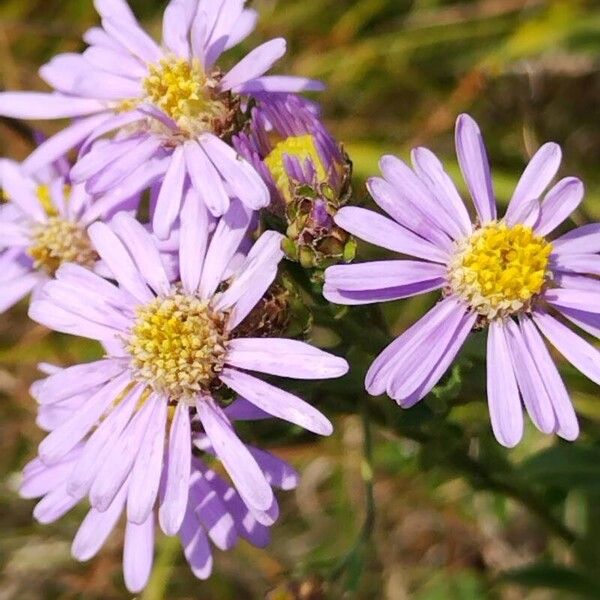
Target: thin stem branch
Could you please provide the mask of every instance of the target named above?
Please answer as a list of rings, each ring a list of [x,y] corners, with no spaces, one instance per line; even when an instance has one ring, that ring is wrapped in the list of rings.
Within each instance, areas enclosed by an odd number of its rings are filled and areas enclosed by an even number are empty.
[[[357,554],[362,551],[370,541],[375,524],[376,516],[376,507],[374,493],[373,446],[371,425],[369,413],[369,403],[365,400],[361,413],[362,417],[363,439],[363,458],[361,466],[361,472],[365,487],[365,516],[364,521],[356,540],[352,547],[333,568],[330,576],[331,580],[338,579],[352,563],[355,559]]]
[[[158,546],[157,556],[152,574],[147,586],[141,596],[139,600],[165,600],[167,597],[168,586],[174,570],[177,556],[180,551],[180,541],[177,536],[171,537],[166,536],[161,538]]]

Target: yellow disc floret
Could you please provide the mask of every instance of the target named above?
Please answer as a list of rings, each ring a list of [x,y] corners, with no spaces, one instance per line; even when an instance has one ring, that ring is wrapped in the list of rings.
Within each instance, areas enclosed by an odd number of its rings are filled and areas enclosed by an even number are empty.
[[[132,358],[133,367],[139,380],[146,383],[156,391],[167,396],[171,401],[186,398],[193,399],[200,391],[209,389],[223,365],[226,348],[225,314],[212,312],[207,303],[194,296],[175,292],[165,297],[159,297],[138,309],[137,317],[127,342],[127,349]]]
[[[80,224],[55,216],[50,216],[46,222],[37,224],[33,227],[31,235],[31,244],[26,251],[33,260],[35,269],[44,271],[52,277],[63,263],[74,263],[84,266],[90,267],[94,265],[98,257],[85,230]]]
[[[36,195],[42,207],[48,216],[53,217],[58,216],[58,211],[52,199],[50,188],[48,185],[42,184],[37,187],[36,191]]]
[[[39,184],[35,190],[35,194],[42,207],[48,216],[58,216],[58,211],[52,199],[50,186],[46,184]],[[0,203],[9,202],[10,198],[4,190],[0,190]],[[70,186],[65,186],[65,197],[70,193]]]
[[[149,65],[149,74],[142,84],[149,100],[176,121],[202,109],[205,102],[205,89],[206,79],[198,60],[191,62],[184,59],[164,58],[157,64]]]
[[[535,234],[530,227],[520,224],[510,227],[502,222],[493,222],[477,230],[469,237],[459,242],[457,250],[449,266],[448,281],[451,291],[467,302],[474,310],[487,319],[506,316],[528,308],[533,300],[542,290],[548,278],[548,268],[552,245],[543,238]]]
[[[194,135],[208,131],[214,132],[228,123],[231,118],[231,110],[227,96],[218,94],[215,90],[217,82],[213,77],[208,77],[197,59],[190,60],[174,57],[167,57],[148,67],[148,76],[143,80],[143,88],[146,94],[146,100],[158,108],[174,121],[185,134]]]
[[[278,143],[265,159],[264,162],[271,174],[278,189],[288,202],[291,197],[290,186],[291,182],[286,170],[284,160],[284,156],[296,157],[302,166],[307,159],[311,161],[316,171],[316,177],[319,182],[323,182],[327,180],[327,173],[320,156],[313,136],[309,134],[298,136],[292,136]]]

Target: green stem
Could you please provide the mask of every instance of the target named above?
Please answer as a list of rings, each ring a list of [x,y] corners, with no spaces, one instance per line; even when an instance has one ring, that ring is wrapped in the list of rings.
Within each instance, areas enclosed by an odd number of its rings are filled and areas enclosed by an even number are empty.
[[[370,541],[375,524],[376,514],[376,507],[374,493],[373,450],[372,435],[369,413],[369,403],[365,401],[363,404],[362,416],[363,436],[363,459],[361,467],[362,475],[365,486],[365,519],[355,542],[352,547],[333,568],[330,575],[331,580],[336,580],[345,572],[348,567],[354,560],[356,556]]]
[[[160,540],[155,565],[149,583],[140,597],[140,600],[164,600],[167,596],[167,589],[173,571],[180,545],[180,541],[177,536],[169,537],[164,536]]]
[[[351,346],[357,346],[367,353],[375,356],[384,349],[389,342],[389,337],[383,333],[382,329],[372,321],[369,314],[364,311],[348,310],[341,318],[337,317],[333,307],[330,305],[326,306],[313,307],[313,313],[316,324],[331,328],[338,333],[346,345]],[[369,327],[369,334],[365,336],[365,325]]]
[[[373,450],[372,431],[369,413],[369,403],[364,401],[363,405],[362,416],[364,442],[364,451],[363,478],[365,482],[366,508],[366,515],[365,522],[363,526],[363,534],[369,539],[372,531],[375,525],[376,511],[374,492],[374,479]]]

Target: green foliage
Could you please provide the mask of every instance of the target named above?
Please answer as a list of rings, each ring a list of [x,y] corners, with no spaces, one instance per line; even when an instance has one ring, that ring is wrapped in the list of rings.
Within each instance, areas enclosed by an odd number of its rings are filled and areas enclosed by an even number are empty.
[[[511,570],[503,575],[502,579],[507,582],[515,583],[528,588],[548,588],[572,594],[578,597],[588,599],[600,597],[600,583],[585,573],[557,565],[546,563],[537,563],[520,569]]]
[[[533,483],[545,488],[555,488],[567,492],[574,489],[590,492],[600,492],[600,448],[593,446],[560,444],[538,453],[530,457],[522,464],[520,469],[521,475]]]

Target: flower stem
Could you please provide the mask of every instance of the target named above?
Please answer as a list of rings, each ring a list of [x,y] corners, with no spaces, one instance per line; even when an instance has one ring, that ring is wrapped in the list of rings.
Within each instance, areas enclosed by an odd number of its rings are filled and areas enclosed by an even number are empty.
[[[352,547],[338,562],[333,568],[330,574],[330,579],[335,580],[342,576],[345,571],[356,562],[365,547],[370,541],[375,524],[376,518],[376,507],[374,493],[374,476],[372,455],[373,449],[371,423],[369,415],[369,404],[367,400],[362,403],[363,408],[361,412],[362,416],[363,438],[363,460],[361,466],[362,477],[365,485],[365,519],[355,542]]]
[[[148,584],[141,596],[139,600],[163,600],[167,598],[167,590],[176,561],[180,546],[180,541],[178,536],[169,537],[165,536],[160,539],[154,568]]]

